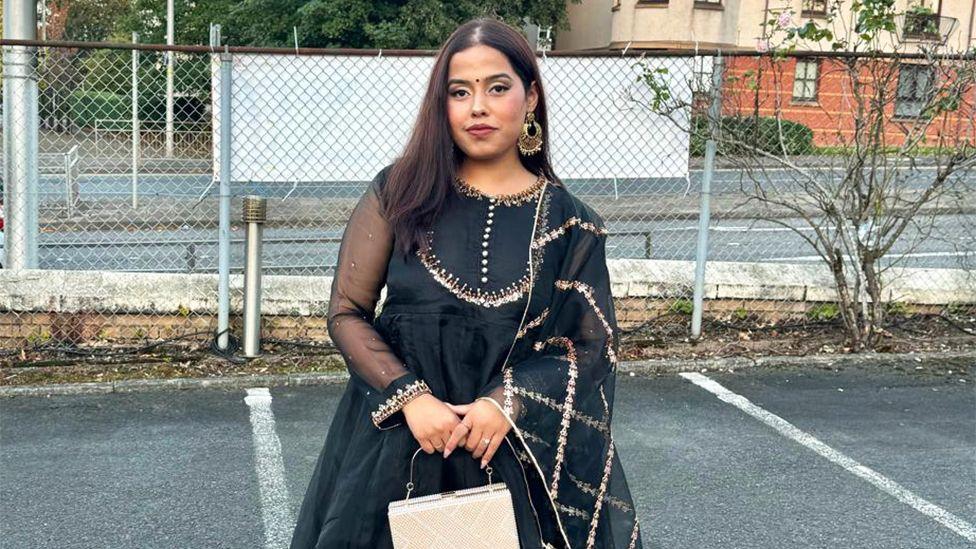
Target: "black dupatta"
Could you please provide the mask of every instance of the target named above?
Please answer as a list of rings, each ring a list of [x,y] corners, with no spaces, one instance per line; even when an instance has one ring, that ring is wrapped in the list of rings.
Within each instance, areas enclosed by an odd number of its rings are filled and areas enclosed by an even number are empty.
[[[606,260],[607,232],[602,218],[590,206],[566,193],[575,207],[548,232],[534,232],[533,247],[545,247],[554,239],[566,239],[565,252],[558,259],[555,279],[534,273],[531,299],[545,299],[546,306],[526,323],[524,318],[512,347],[519,347],[518,360],[506,361],[501,373],[483,390],[481,395],[504,411],[517,441],[519,459],[535,472],[555,510],[562,539],[570,548],[641,548],[640,529],[633,503],[610,429],[613,406],[619,337]]]

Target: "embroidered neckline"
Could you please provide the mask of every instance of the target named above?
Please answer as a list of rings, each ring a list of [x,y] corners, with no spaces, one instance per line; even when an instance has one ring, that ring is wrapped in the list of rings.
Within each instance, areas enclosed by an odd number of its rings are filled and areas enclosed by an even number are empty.
[[[502,194],[488,194],[474,187],[458,176],[453,181],[454,187],[463,195],[481,200],[485,199],[494,201],[507,206],[518,206],[530,201],[535,197],[539,190],[543,188],[548,179],[543,175],[539,175],[534,183],[525,189],[514,193]]]
[[[527,260],[525,272],[519,279],[498,290],[489,291],[477,285],[472,287],[444,267],[434,251],[434,229],[429,229],[425,234],[428,246],[427,251],[418,246],[416,253],[425,268],[435,280],[459,299],[485,307],[496,307],[521,299],[528,288],[530,280]],[[552,195],[543,188],[540,206],[539,221],[532,239],[535,243],[544,237],[548,225],[549,205]],[[540,269],[545,258],[543,246],[532,245],[533,266]]]

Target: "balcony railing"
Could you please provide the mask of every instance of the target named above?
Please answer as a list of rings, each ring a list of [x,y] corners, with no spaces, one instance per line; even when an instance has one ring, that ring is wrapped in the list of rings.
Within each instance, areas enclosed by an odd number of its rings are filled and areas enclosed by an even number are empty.
[[[921,40],[943,42],[954,27],[956,19],[951,17],[947,17],[932,13],[907,12],[900,17],[901,35],[902,40]]]

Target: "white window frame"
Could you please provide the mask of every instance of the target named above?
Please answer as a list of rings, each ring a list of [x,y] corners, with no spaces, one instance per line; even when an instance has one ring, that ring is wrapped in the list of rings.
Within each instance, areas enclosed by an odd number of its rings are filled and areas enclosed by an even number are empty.
[[[812,102],[817,101],[820,63],[819,58],[799,58],[796,62],[794,72],[794,79],[792,97],[796,101]],[[812,76],[810,73],[812,69]]]

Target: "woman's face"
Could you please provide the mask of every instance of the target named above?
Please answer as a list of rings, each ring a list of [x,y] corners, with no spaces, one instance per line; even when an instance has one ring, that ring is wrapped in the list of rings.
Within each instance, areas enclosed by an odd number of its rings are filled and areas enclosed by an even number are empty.
[[[447,108],[452,137],[459,148],[470,158],[480,160],[496,158],[513,153],[527,112],[534,110],[538,97],[535,81],[532,83],[527,94],[506,56],[490,46],[477,45],[456,53],[449,63],[448,75]],[[494,128],[485,132],[473,132],[468,130],[479,125]]]

